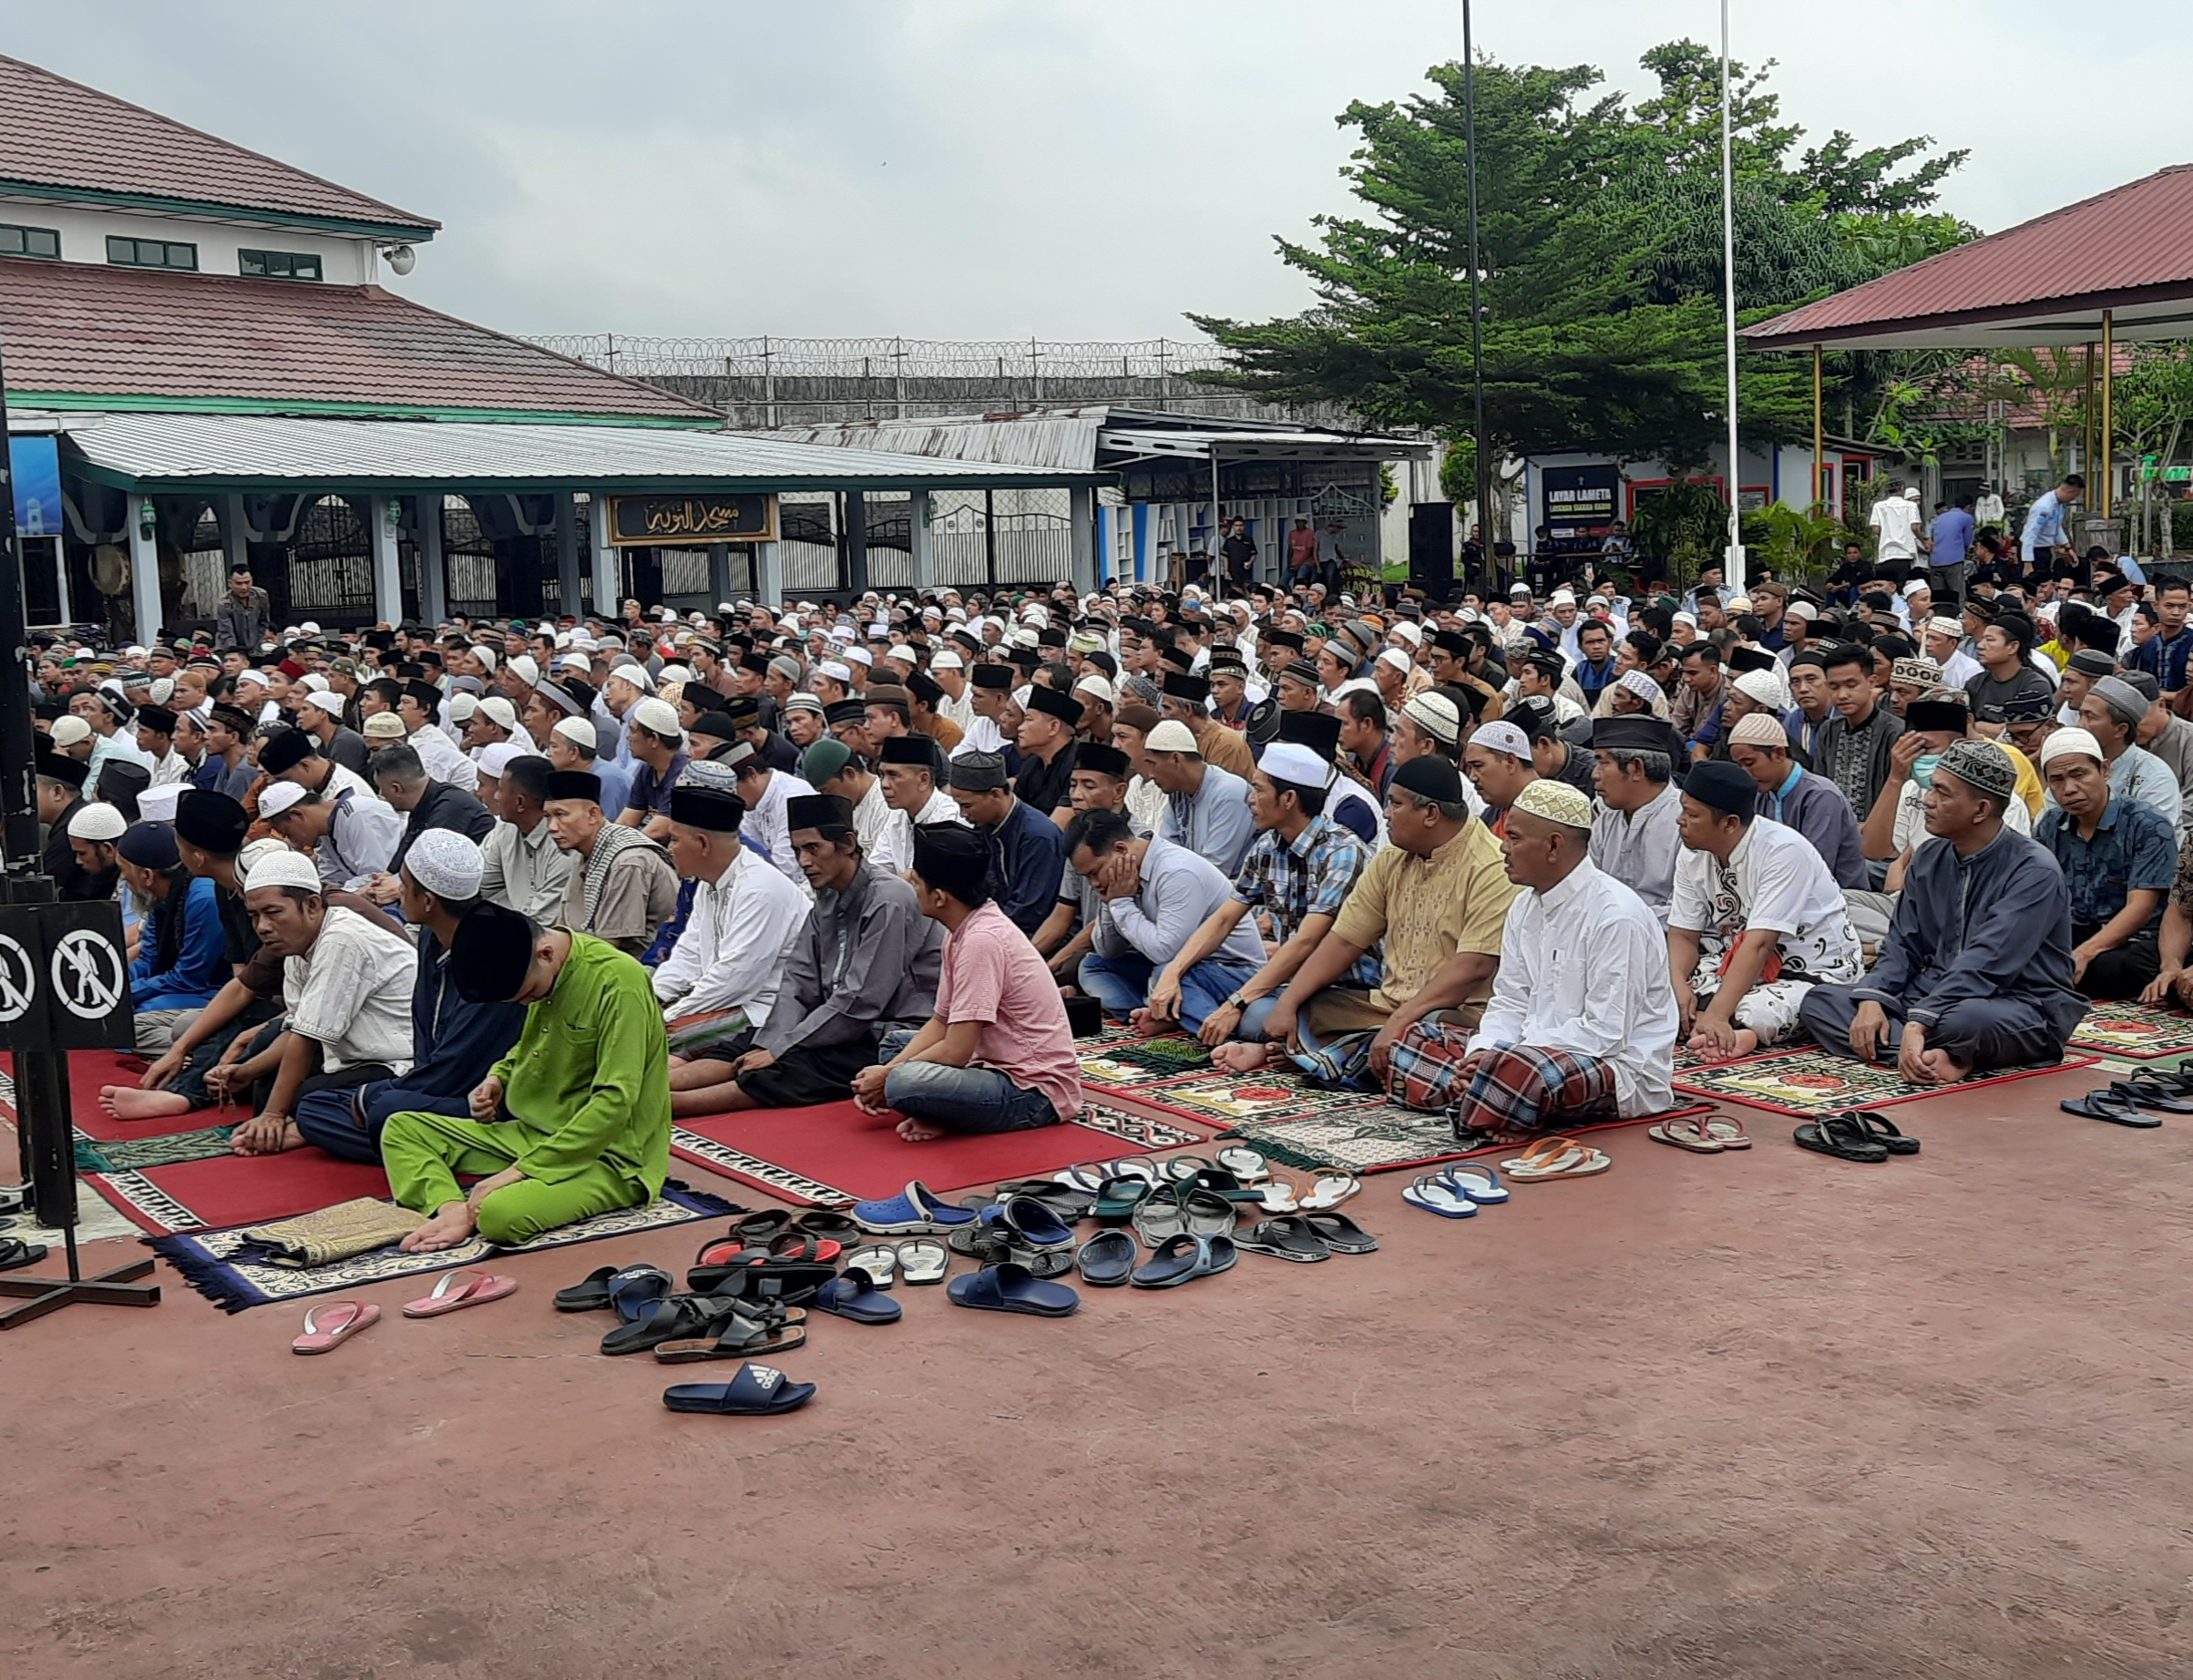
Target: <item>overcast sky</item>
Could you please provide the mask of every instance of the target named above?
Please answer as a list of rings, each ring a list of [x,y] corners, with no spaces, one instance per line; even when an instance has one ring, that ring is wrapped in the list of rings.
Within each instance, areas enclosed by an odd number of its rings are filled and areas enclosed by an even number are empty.
[[[1460,56],[1454,0],[386,0],[352,8],[239,0],[0,0],[4,49],[445,223],[401,290],[432,305],[510,332],[1082,339],[1192,337],[1184,311],[1255,317],[1302,308],[1307,291],[1273,254],[1272,235],[1303,236],[1316,212],[1343,209],[1347,138],[1332,118],[1352,98],[1405,97],[1430,63]],[[1785,113],[1819,137],[1839,126],[1870,144],[1925,132],[1973,156],[1948,185],[1943,205],[1993,230],[2193,155],[2176,77],[2193,52],[2193,7],[2154,0],[2091,0],[2071,12],[2034,0],[1847,0],[1829,9],[1735,0],[1735,56],[1776,58]],[[1657,41],[1718,31],[1713,0],[1478,0],[1477,42],[1503,62],[1597,63],[1618,88],[1644,91],[1637,55]]]

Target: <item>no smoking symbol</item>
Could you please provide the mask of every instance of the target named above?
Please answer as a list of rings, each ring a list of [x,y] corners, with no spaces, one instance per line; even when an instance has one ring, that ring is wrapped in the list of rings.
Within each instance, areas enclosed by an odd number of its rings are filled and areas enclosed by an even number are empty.
[[[56,942],[50,965],[56,997],[72,1014],[87,1020],[99,1020],[111,1012],[121,997],[127,976],[118,952],[110,941],[95,931],[80,928],[66,934]]]

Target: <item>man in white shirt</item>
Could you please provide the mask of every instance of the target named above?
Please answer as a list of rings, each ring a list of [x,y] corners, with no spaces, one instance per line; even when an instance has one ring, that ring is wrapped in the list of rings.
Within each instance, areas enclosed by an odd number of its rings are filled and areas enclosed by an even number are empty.
[[[789,837],[787,805],[790,798],[812,796],[815,790],[800,777],[767,767],[749,743],[740,742],[729,749],[719,761],[732,768],[737,779],[737,794],[745,804],[748,815],[743,828],[752,845],[760,850],[773,866],[792,884],[804,901],[811,891],[794,855]]]
[[[437,722],[441,691],[422,680],[414,680],[399,697],[395,710],[409,744],[416,751],[430,779],[475,793],[479,785],[477,762],[459,749]]]
[[[1685,848],[1676,868],[1666,937],[1672,982],[1689,1049],[1711,1060],[1728,1060],[1798,1035],[1798,1006],[1814,983],[1852,983],[1863,973],[1863,960],[1841,892],[1817,846],[1797,829],[1756,814],[1758,787],[1749,773],[1733,763],[1707,760],[1693,765],[1684,785],[1679,827]]]
[[[876,774],[885,801],[892,811],[897,833],[892,842],[894,849],[904,848],[909,867],[914,829],[940,823],[965,825],[965,819],[957,802],[938,783],[938,769],[943,758],[930,736],[908,735],[888,739],[880,747]]]
[[[669,852],[680,876],[698,883],[688,918],[669,957],[652,973],[652,987],[671,1024],[670,1050],[689,1058],[765,1024],[774,1000],[786,950],[806,917],[809,897],[740,842],[740,828],[750,814],[743,799],[714,781],[694,784],[682,781],[671,791]]]
[[[1918,559],[1921,511],[1913,492],[1907,492],[1899,481],[1891,481],[1888,494],[1874,504],[1869,522],[1876,535],[1876,558],[1884,567],[1901,562],[1907,565]]]
[[[1426,1020],[1414,1023],[1393,1047],[1389,1089],[1394,1099],[1415,1108],[1450,1111],[1458,1140],[1471,1143],[1513,1138],[1600,1119],[1641,1117],[1672,1106],[1672,1060],[1678,1019],[1661,924],[1635,891],[1594,867],[1588,856],[1592,801],[1570,784],[1541,778],[1526,785],[1508,810],[1502,850],[1508,877],[1522,887],[1507,910],[1492,996],[1474,1032]]]

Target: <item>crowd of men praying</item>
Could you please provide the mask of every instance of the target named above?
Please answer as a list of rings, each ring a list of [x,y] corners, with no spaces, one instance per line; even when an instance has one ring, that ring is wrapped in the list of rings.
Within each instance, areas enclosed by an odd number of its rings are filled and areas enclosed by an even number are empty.
[[[1501,590],[1359,599],[1312,579],[1219,598],[1196,589],[927,592],[547,620],[279,629],[241,572],[210,632],[159,637],[112,657],[40,637],[31,661],[46,864],[65,899],[121,902],[144,1075],[101,1096],[123,1121],[234,1106],[240,1154],[312,1149],[384,1165],[396,1198],[431,1216],[408,1245],[509,1242],[659,1192],[673,1117],[856,1101],[911,1142],[1070,1121],[1083,1101],[1067,1002],[1143,1029],[1194,1033],[1226,1071],[1294,1067],[1371,1086],[1486,1141],[1667,1108],[1677,1047],[1708,1061],[1800,1043],[1885,1063],[1920,1083],[2057,1058],[2091,998],[2193,1000],[2193,767],[2188,585],[2136,580],[2105,557],[1970,577],[1953,599],[1901,568],[1845,567],[1818,593],[1776,582]]]

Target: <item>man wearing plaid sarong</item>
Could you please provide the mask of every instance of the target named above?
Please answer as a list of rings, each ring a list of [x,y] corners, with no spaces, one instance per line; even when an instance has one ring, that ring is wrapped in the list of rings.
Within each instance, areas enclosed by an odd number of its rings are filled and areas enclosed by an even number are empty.
[[[1523,887],[1506,913],[1492,998],[1474,1030],[1431,1021],[1417,1021],[1396,1041],[1389,1064],[1389,1094],[1397,1103],[1449,1112],[1459,1138],[1507,1137],[1600,1120],[1645,1115],[1671,1106],[1672,1050],[1678,1019],[1662,930],[1655,915],[1630,887],[1598,870],[1588,859],[1591,801],[1567,784],[1542,779],[1526,785],[1512,808],[1502,849],[1508,877]]]

